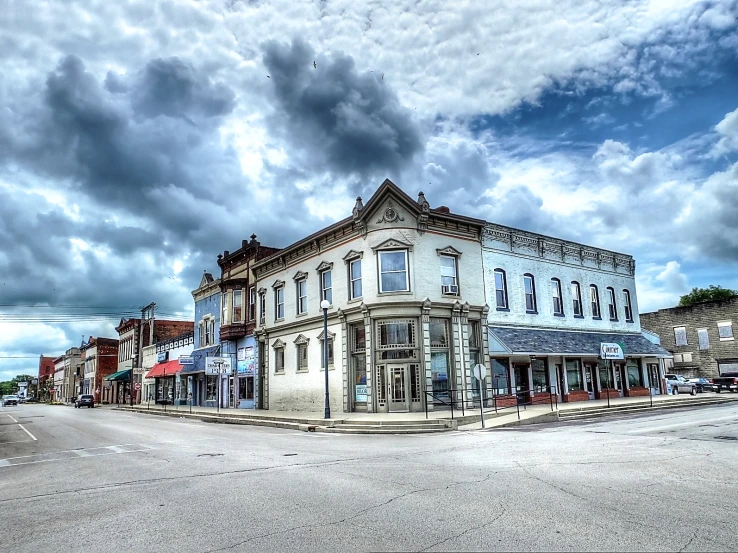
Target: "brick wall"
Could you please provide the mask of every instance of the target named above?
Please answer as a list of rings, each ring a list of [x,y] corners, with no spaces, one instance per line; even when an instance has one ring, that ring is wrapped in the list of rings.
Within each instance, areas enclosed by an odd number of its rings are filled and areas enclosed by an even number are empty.
[[[738,361],[738,340],[721,340],[718,333],[717,321],[732,321],[734,334],[738,331],[735,325],[738,321],[738,297],[727,300],[703,303],[692,306],[664,309],[654,312],[641,314],[641,324],[643,328],[659,335],[662,347],[675,354],[691,353],[692,362],[679,362],[675,359],[675,372],[698,376],[713,377],[719,375],[718,362],[732,359]],[[686,326],[687,346],[677,346],[673,327]],[[709,344],[708,349],[700,350],[697,329],[707,329]]]
[[[194,331],[194,321],[177,321],[155,320],[154,327],[154,343],[168,340],[186,333]],[[144,347],[149,345],[148,327],[145,327],[143,331],[143,343]]]

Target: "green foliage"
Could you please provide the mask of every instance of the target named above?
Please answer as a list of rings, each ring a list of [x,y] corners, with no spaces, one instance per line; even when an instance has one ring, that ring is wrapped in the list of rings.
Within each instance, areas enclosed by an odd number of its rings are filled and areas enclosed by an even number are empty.
[[[19,389],[18,382],[28,382],[37,377],[30,375],[17,375],[16,377],[9,381],[0,382],[0,395],[15,394]]]
[[[681,296],[678,306],[689,306],[701,303],[712,301],[728,299],[733,297],[738,296],[738,291],[724,288],[718,286],[710,285],[709,288],[693,288],[691,293]]]

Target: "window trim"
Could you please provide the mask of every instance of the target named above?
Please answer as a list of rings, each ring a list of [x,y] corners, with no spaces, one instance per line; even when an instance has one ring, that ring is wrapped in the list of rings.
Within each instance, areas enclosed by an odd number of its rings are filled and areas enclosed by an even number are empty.
[[[255,285],[253,285],[248,288],[248,310],[247,315],[250,322],[256,321],[257,315],[256,308],[257,294]]]
[[[450,286],[456,286],[460,292],[459,282],[458,261],[458,256],[447,253],[438,253],[439,263],[439,275],[441,279],[441,286],[447,286],[443,282],[443,278],[453,278],[454,283]],[[453,263],[453,270],[454,274],[453,277],[449,277],[442,274],[444,267],[440,262],[443,258],[451,259]],[[460,293],[455,294],[449,294],[456,296],[460,295]]]
[[[707,328],[696,328],[697,338],[697,346],[699,351],[705,351],[710,349],[709,332]],[[702,343],[700,339],[700,333],[703,331],[706,339],[706,347],[702,348]]]
[[[285,296],[284,292],[285,288],[283,284],[274,288],[274,292],[275,318],[274,317],[275,322],[278,321],[284,320],[285,316]],[[281,302],[278,300],[281,292]],[[281,317],[280,314],[280,305],[281,307]]]
[[[625,318],[626,322],[630,323],[634,322],[632,303],[630,291],[627,289],[623,289]]]
[[[230,324],[228,316],[229,312],[228,291],[221,292],[221,325],[226,325]]]
[[[320,274],[321,300],[321,302],[326,299],[330,305],[333,305],[332,296],[332,280],[332,269],[329,268],[321,271]],[[331,282],[329,287],[326,287],[325,282],[325,277],[327,274],[330,275]],[[327,298],[326,291],[330,291],[330,299]]]
[[[307,300],[308,296],[307,287],[307,278],[303,278],[295,281],[296,289],[296,315],[301,316],[307,314],[308,310]],[[300,288],[304,283],[304,296],[300,296]],[[301,299],[304,298],[305,302],[304,308],[305,309],[301,310]]]
[[[407,248],[399,248],[401,249],[382,250],[378,251],[377,261],[378,265],[378,286],[379,294],[396,294],[409,293],[411,292],[410,285],[409,251]],[[387,274],[405,272],[405,288],[398,290],[383,290],[382,279],[383,272],[382,271],[382,255],[387,254],[402,252],[404,254],[405,264],[405,271],[388,271]]]
[[[718,329],[718,336],[720,342],[733,341],[735,340],[735,336],[733,330],[733,326],[732,321],[716,321],[716,325]],[[731,334],[729,337],[724,337],[720,335],[720,328],[726,328],[730,328]]]
[[[327,365],[329,370],[335,370],[335,333],[328,331],[329,357]],[[324,370],[323,359],[325,345],[324,334],[322,331],[318,337],[320,348],[321,370]],[[330,355],[330,354],[332,354],[332,359]]]
[[[571,281],[571,286],[576,286],[576,295],[573,290],[570,286],[573,298],[572,297],[573,318],[584,318],[583,301],[582,303],[581,284],[577,281]],[[578,302],[579,309],[577,310],[575,302]]]
[[[232,289],[231,314],[231,323],[240,323],[244,321],[243,298],[243,289]],[[236,301],[237,296],[240,304],[238,308],[240,311],[238,318],[236,316],[236,308],[237,310]]]
[[[560,279],[555,277],[551,279],[552,285],[553,283],[552,300],[553,312],[554,316],[565,317],[564,303],[563,298],[563,292]],[[556,305],[556,301],[558,298],[559,308],[557,311]]]
[[[592,311],[592,320],[602,320],[601,311],[601,304],[599,296],[599,292],[598,287],[594,284],[590,284],[590,307]],[[595,305],[597,314],[595,316]],[[594,293],[594,299],[593,296],[593,291]]]
[[[285,374],[285,359],[284,355],[285,351],[285,344],[281,340],[277,339],[277,341],[271,346],[275,353],[274,374]],[[278,356],[281,352],[282,365],[280,370],[277,362]]]
[[[523,290],[524,292],[525,308],[527,314],[538,314],[537,306],[537,302],[535,282],[535,277],[530,273],[524,273],[524,286]],[[531,285],[531,293],[532,299],[533,309],[528,309],[528,303],[527,298],[529,294],[527,293],[525,285],[526,279],[530,279]]]
[[[307,338],[301,334],[294,340],[295,347],[296,363],[296,373],[304,373],[309,372],[309,338]],[[305,367],[301,368],[300,360],[301,362],[300,354],[301,348],[304,348],[305,354]]]
[[[511,309],[509,307],[508,290],[506,279],[506,272],[500,268],[496,268],[493,272],[494,277],[495,293],[495,298],[497,307],[496,310],[499,311],[508,311]],[[504,300],[504,306],[501,307],[497,302],[497,292],[501,290],[497,286],[497,282],[496,275],[500,273],[502,280],[502,289]]]
[[[363,276],[362,257],[357,257],[352,259],[347,260],[349,285],[348,288],[349,301],[357,300],[363,297]],[[354,282],[359,282],[361,294],[354,297]],[[358,278],[354,278],[353,269],[355,263],[358,263],[360,275]]]
[[[615,291],[613,287],[607,287],[606,290],[608,294],[608,313],[610,321],[618,321],[618,315],[616,299]]]
[[[675,347],[681,347],[688,346],[689,344],[687,329],[686,325],[681,325],[672,327],[674,339]],[[684,329],[684,343],[680,344],[678,343],[676,331],[678,329]]]

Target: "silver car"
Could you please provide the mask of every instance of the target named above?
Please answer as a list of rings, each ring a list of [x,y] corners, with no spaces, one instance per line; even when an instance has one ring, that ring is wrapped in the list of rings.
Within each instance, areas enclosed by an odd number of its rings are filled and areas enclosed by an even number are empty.
[[[694,396],[697,395],[696,384],[685,379],[681,375],[671,374],[666,374],[667,385],[672,394],[676,395],[680,393],[688,393]]]

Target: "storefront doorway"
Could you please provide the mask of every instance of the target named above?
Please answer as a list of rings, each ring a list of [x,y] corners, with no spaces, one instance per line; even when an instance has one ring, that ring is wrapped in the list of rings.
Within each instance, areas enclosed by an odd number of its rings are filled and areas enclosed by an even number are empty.
[[[585,374],[585,381],[586,389],[589,395],[589,399],[591,400],[595,399],[596,380],[596,376],[594,372],[593,365],[589,364],[584,364]]]
[[[516,393],[518,397],[518,402],[525,402],[529,398],[530,392],[529,365],[514,364],[513,366],[515,382]]]
[[[377,366],[377,389],[378,411],[383,412],[397,412],[420,411],[422,406],[421,388],[419,364],[398,363]]]

